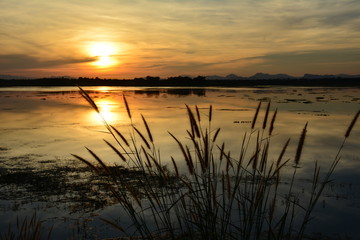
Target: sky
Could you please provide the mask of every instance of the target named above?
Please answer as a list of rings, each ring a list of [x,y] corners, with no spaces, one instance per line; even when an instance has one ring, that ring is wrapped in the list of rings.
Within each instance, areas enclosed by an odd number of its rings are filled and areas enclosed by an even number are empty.
[[[315,74],[360,74],[360,0],[125,0],[0,0],[0,75],[11,75],[31,77],[65,76],[80,77],[127,78],[150,76],[165,77],[183,75],[195,76],[236,74],[240,76],[250,76],[258,72],[274,74],[281,73],[297,76],[301,76],[306,73]]]

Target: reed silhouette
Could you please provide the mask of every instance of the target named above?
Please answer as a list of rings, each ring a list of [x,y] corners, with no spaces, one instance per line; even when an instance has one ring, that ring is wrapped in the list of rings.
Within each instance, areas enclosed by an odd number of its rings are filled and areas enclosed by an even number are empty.
[[[143,239],[274,239],[302,239],[308,234],[306,230],[312,219],[312,213],[340,160],[341,152],[357,120],[360,110],[355,116],[344,135],[344,139],[328,170],[323,173],[315,162],[308,197],[302,196],[297,193],[294,186],[299,178],[299,167],[308,129],[307,122],[300,134],[293,159],[283,159],[290,143],[290,139],[284,142],[275,162],[269,155],[273,139],[273,133],[276,123],[277,110],[270,116],[270,102],[267,104],[263,121],[259,120],[259,113],[261,109],[261,102],[257,107],[250,129],[239,138],[240,150],[236,155],[227,150],[224,142],[217,142],[222,128],[214,128],[212,122],[213,117],[212,105],[205,114],[196,107],[185,106],[189,121],[189,129],[186,130],[187,140],[183,141],[170,132],[168,133],[178,146],[181,153],[180,160],[167,155],[172,162],[172,169],[163,162],[146,119],[141,115],[143,127],[135,126],[133,122],[133,114],[125,96],[123,98],[130,124],[129,135],[125,135],[117,128],[109,124],[103,119],[105,127],[114,139],[114,143],[106,142],[110,150],[115,152],[119,157],[121,166],[131,171],[136,171],[140,174],[130,181],[126,175],[115,170],[91,150],[87,149],[94,159],[89,160],[77,155],[72,155],[106,179],[105,190],[123,207],[132,223],[130,226],[124,226],[107,219],[102,220],[120,231],[122,235],[130,237],[138,236]],[[285,166],[293,165],[289,185],[281,184]],[[95,103],[87,92],[80,88],[80,92],[96,112],[101,115]],[[183,161],[186,165],[185,170],[178,167]]]

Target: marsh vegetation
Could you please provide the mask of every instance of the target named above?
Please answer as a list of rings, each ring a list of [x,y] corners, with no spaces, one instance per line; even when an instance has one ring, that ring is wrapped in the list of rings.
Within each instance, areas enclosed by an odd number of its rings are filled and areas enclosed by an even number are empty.
[[[356,113],[344,134],[344,139],[330,165],[324,172],[315,161],[309,189],[304,189],[302,196],[297,192],[296,183],[307,132],[307,122],[301,131],[294,156],[290,159],[283,158],[291,139],[284,142],[283,146],[276,159],[269,159],[269,150],[272,144],[272,136],[276,121],[277,110],[270,114],[271,101],[267,102],[264,118],[260,120],[258,116],[263,102],[259,103],[251,123],[251,128],[239,138],[239,152],[234,154],[227,149],[224,142],[218,142],[217,138],[222,128],[212,127],[212,105],[204,115],[196,105],[193,109],[186,105],[189,124],[186,141],[182,141],[170,132],[169,133],[181,153],[180,159],[171,158],[172,166],[163,164],[160,152],[156,147],[151,129],[142,114],[143,130],[133,124],[131,111],[125,96],[123,98],[130,124],[129,136],[123,135],[122,131],[108,123],[89,94],[80,88],[81,94],[102,118],[104,125],[113,138],[114,143],[104,140],[110,151],[114,151],[120,160],[119,164],[129,170],[141,173],[131,181],[121,171],[115,171],[94,152],[87,148],[94,160],[89,160],[77,155],[72,155],[85,164],[96,173],[107,178],[106,190],[122,206],[131,222],[128,226],[105,219],[101,219],[129,237],[139,236],[143,239],[302,239],[307,235],[306,228],[311,223],[312,213],[339,162],[342,150],[358,118],[360,111]],[[289,184],[281,185],[283,168],[289,164],[293,167]],[[179,170],[178,162],[184,161],[187,167],[185,171]]]

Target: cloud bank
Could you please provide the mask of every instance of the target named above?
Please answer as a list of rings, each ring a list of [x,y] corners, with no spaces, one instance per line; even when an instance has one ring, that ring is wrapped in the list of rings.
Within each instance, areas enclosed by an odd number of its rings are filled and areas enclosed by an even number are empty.
[[[139,0],[129,1],[121,0],[87,1],[85,5],[81,0],[68,1],[56,0],[49,1],[43,0],[35,1],[5,0],[0,2],[0,24],[1,70],[43,68],[77,64],[83,67],[78,71],[87,72],[98,71],[98,74],[109,74],[121,76],[197,74],[226,74],[231,72],[241,75],[251,75],[257,71],[280,72],[296,75],[306,73],[334,74],[339,73],[359,74],[360,24],[360,0],[310,0],[296,1],[274,0],[246,0],[242,1],[226,0]],[[118,43],[122,51],[117,58],[120,65],[110,70],[100,72],[87,63],[95,60],[86,53],[85,45],[96,41],[106,41]]]

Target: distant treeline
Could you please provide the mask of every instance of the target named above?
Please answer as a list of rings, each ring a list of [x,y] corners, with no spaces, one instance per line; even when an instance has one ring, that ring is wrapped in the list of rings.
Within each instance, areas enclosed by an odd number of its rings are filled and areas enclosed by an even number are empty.
[[[200,76],[194,78],[181,76],[177,77],[172,77],[165,79],[160,79],[160,77],[155,77],[149,76],[145,78],[123,79],[108,79],[79,77],[78,79],[72,78],[51,78],[29,79],[12,79],[0,80],[0,87],[21,86],[134,86],[157,87],[165,86],[174,87],[205,87],[209,86],[218,87],[229,87],[274,86],[329,86],[333,87],[352,86],[360,86],[360,78],[333,78],[311,79],[302,78],[294,79],[233,79],[208,80],[204,77]]]

